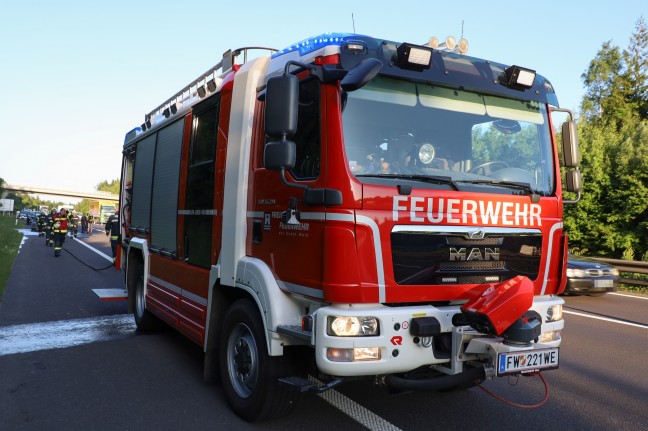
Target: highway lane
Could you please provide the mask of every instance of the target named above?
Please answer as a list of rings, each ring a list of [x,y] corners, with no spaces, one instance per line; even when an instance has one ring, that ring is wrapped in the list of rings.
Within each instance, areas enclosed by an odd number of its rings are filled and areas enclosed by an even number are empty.
[[[16,261],[5,297],[0,306],[0,430],[95,429],[99,430],[236,429],[302,429],[317,430],[392,429],[415,430],[445,429],[518,430],[576,429],[599,430],[643,430],[648,422],[648,367],[644,366],[648,337],[646,299],[615,295],[599,297],[567,297],[560,369],[543,373],[549,387],[549,399],[541,407],[530,409],[515,407],[494,398],[478,388],[450,393],[415,393],[392,395],[364,380],[341,385],[325,396],[307,395],[293,416],[261,424],[245,424],[227,408],[220,385],[202,382],[202,353],[200,348],[171,330],[146,336],[124,326],[118,331],[108,331],[114,337],[56,348],[3,355],[3,332],[27,323],[60,322],[49,326],[70,324],[77,332],[111,316],[121,322],[127,306],[123,301],[100,301],[90,289],[120,286],[121,276],[116,270],[93,271],[66,254],[56,260],[40,240],[29,238]],[[486,381],[483,386],[508,401],[529,405],[541,402],[545,395],[544,385],[536,376]],[[107,260],[70,240],[64,247],[95,267],[105,266]],[[98,232],[93,238],[81,239],[109,254],[107,238]]]

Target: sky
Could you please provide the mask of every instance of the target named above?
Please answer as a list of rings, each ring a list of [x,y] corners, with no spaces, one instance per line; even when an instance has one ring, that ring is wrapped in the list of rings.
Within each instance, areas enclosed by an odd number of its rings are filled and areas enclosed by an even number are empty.
[[[455,2],[330,0],[316,2],[184,0],[180,1],[121,0],[101,1],[94,0],[0,1],[0,178],[13,184],[92,192],[100,181],[119,179],[124,134],[143,122],[143,116],[221,60],[224,51],[245,46],[262,46],[280,49],[311,36],[329,32],[356,33],[399,42],[426,43],[432,35],[442,40],[450,34],[458,39],[463,35],[470,43],[468,55],[534,69],[552,82],[562,107],[577,110],[584,93],[581,76],[606,40],[624,50],[640,16],[648,21],[648,0],[591,1],[571,0],[522,2],[460,1]]]

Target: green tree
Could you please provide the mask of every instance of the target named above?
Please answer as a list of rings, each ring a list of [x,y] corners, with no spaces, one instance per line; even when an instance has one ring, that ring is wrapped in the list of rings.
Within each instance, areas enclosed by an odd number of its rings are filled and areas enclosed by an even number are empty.
[[[96,190],[99,191],[103,191],[110,192],[114,194],[118,195],[120,191],[120,180],[118,179],[113,179],[113,180],[109,182],[110,181],[105,180],[96,185]]]
[[[611,46],[611,41],[606,41],[598,52],[596,57],[591,61],[587,71],[581,77],[586,88],[586,93],[581,104],[581,111],[588,123],[593,124],[601,124],[616,125],[624,120],[632,108],[628,106],[629,84],[623,74],[625,63],[619,47]]]
[[[5,182],[3,178],[0,178],[0,197],[4,191],[4,186]]]
[[[640,17],[635,26],[635,30],[631,36],[628,49],[623,51],[623,57],[627,67],[624,80],[628,83],[629,88],[629,97],[635,109],[639,114],[641,118],[648,118],[648,76],[646,75],[648,68],[648,29],[642,16]]]
[[[581,117],[579,121],[579,130],[582,158],[581,170],[583,175],[584,187],[581,200],[577,206],[565,206],[565,225],[570,237],[570,246],[582,249],[587,249],[594,255],[622,258],[648,256],[648,244],[645,239],[648,235],[648,148],[648,117],[646,113],[647,101],[648,67],[647,62],[648,33],[644,20],[640,17],[630,41],[628,49],[623,51],[606,41],[582,76],[586,92],[581,104]]]

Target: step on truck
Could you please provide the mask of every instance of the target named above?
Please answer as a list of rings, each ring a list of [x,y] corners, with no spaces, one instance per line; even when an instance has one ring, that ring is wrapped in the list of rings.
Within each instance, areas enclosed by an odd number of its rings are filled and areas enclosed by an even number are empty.
[[[155,330],[163,321],[205,349],[204,378],[219,376],[230,407],[245,420],[256,421],[289,414],[303,393],[322,392],[364,377],[394,392],[472,387],[486,379],[558,368],[563,323],[561,293],[566,283],[567,236],[563,226],[563,186],[575,203],[582,187],[574,115],[560,108],[552,84],[532,69],[466,56],[467,41],[438,43],[433,37],[427,44],[402,43],[355,34],[326,34],[301,41],[282,50],[254,47],[227,51],[221,61],[146,115],[142,124],[125,134],[120,201],[122,224],[119,265],[124,272],[129,306],[141,331]],[[551,120],[557,110],[567,119],[560,127]]]

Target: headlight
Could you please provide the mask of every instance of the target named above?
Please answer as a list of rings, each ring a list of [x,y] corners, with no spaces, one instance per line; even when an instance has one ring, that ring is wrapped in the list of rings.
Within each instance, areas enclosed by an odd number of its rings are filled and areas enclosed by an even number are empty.
[[[620,274],[618,269],[617,268],[613,268],[612,270],[611,268],[611,274],[615,276],[619,276]]]
[[[582,278],[586,276],[586,274],[584,270],[579,269],[567,268],[566,273],[567,277],[570,278]]]
[[[358,317],[354,316],[328,316],[328,334],[331,335],[344,337],[349,336],[373,336],[379,334],[379,327],[377,318],[369,316],[362,316]]]
[[[562,319],[562,304],[558,304],[552,306],[547,309],[546,320],[546,322],[552,322],[557,321]]]
[[[435,151],[434,147],[430,144],[428,143],[424,143],[419,149],[419,158],[423,164],[427,164],[431,163],[434,159],[435,155]]]

